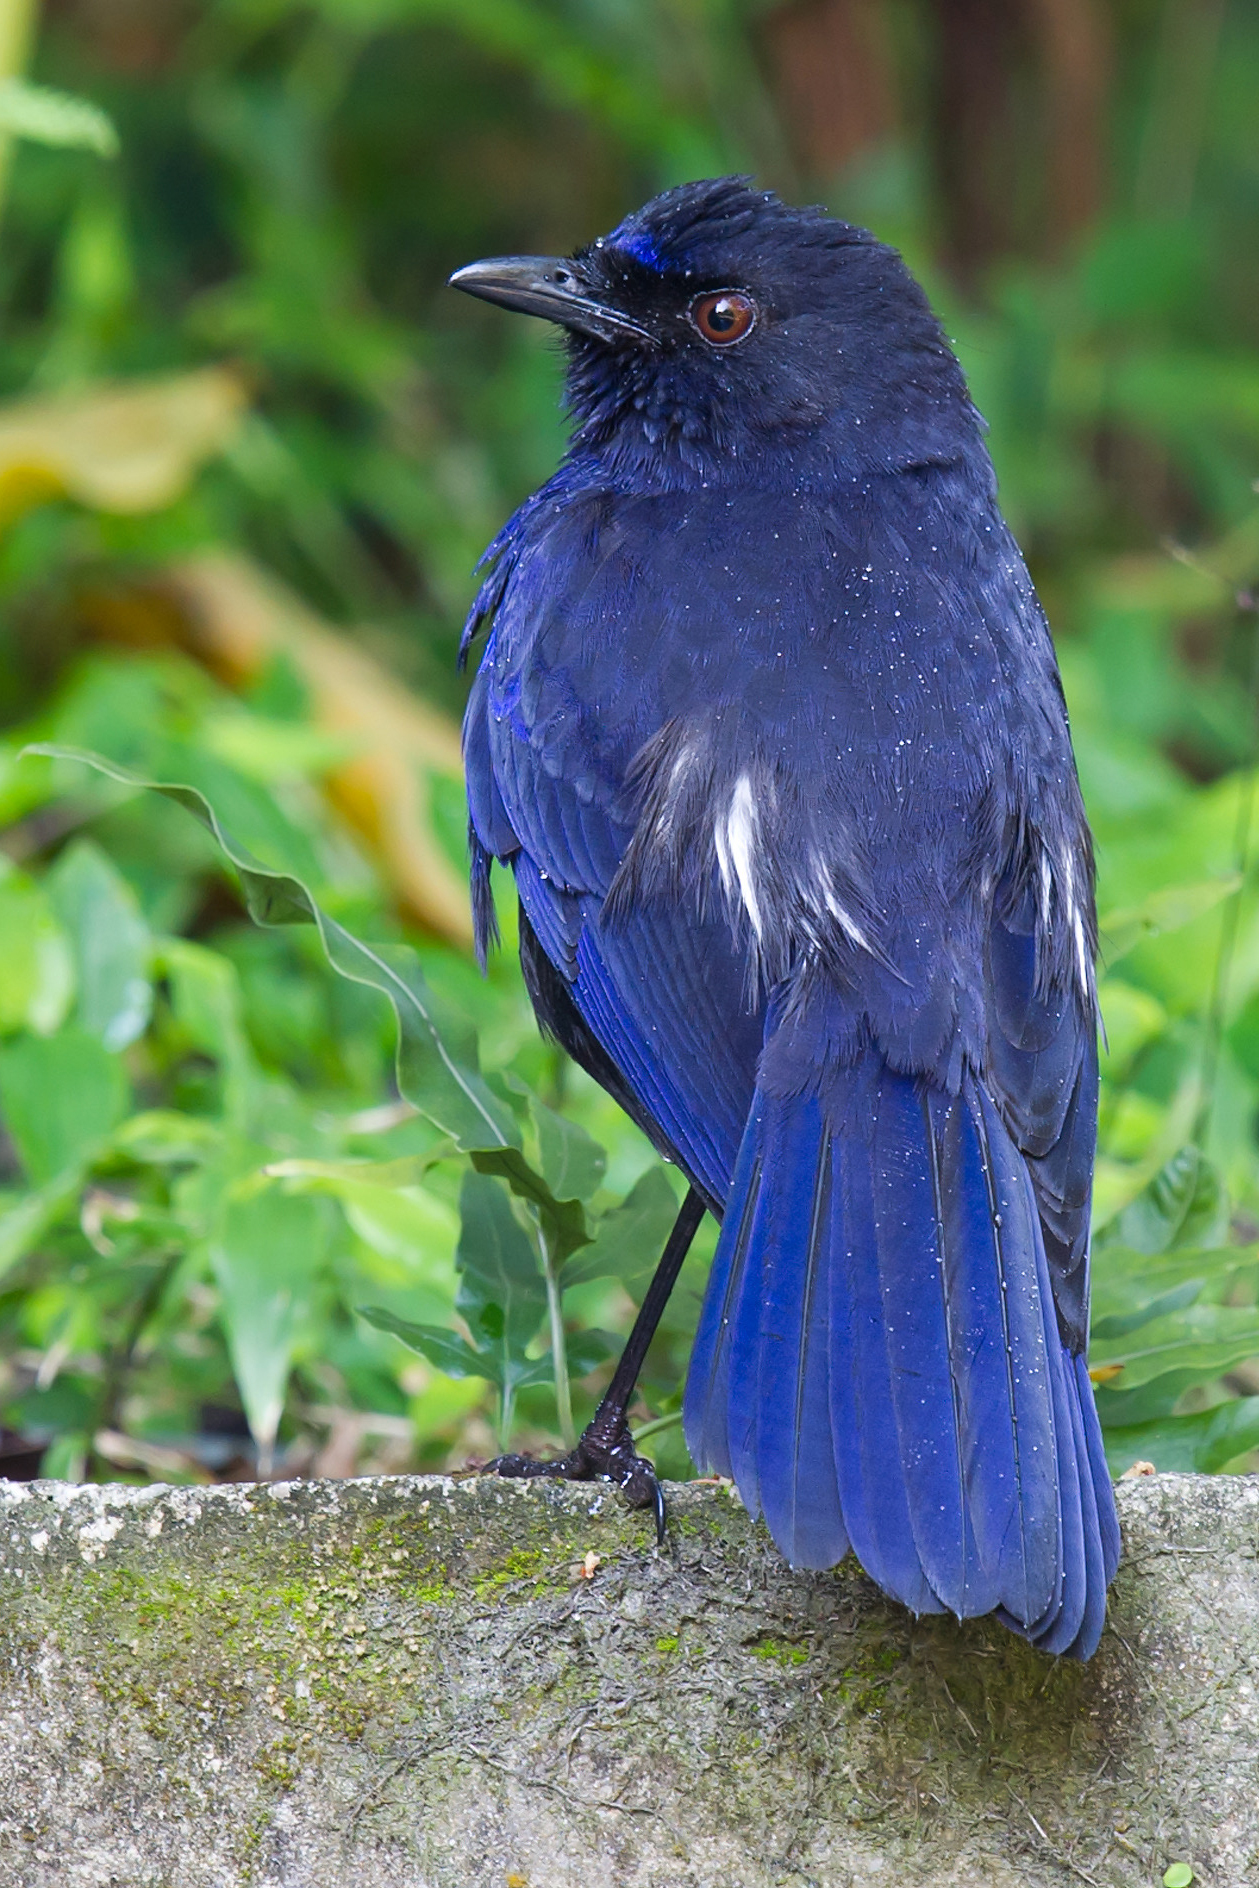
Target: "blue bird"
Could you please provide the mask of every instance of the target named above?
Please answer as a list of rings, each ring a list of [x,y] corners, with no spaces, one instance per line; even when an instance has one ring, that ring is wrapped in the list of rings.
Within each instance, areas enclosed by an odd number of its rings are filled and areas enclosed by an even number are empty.
[[[1090,1197],[1098,1104],[1093,859],[1050,633],[1021,556],[1000,512],[981,420],[928,301],[896,252],[862,230],[729,178],[670,189],[571,259],[509,258],[471,264],[451,280],[478,297],[558,322],[566,333],[572,437],[562,464],[494,541],[463,644],[489,631],[464,722],[474,909],[482,954],[494,933],[490,861],[509,863],[519,899],[522,966],[541,1025],[608,1089],[692,1187],[608,1396],[579,1447],[560,1464],[504,1457],[501,1473],[609,1474],[641,1503],[659,1495],[630,1442],[625,1412],[647,1343],[704,1209],[722,1222],[684,1396],[685,1439],[698,1466],[730,1476],[792,1565],[825,1569],[852,1550],[879,1587],[918,1613],[993,1614],[1042,1649],[1087,1658],[1097,1646],[1120,1544],[1086,1360]]]

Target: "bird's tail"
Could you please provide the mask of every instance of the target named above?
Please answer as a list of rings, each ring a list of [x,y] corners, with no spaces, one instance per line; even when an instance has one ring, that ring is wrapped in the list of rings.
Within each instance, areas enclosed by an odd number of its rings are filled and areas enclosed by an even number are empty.
[[[1043,1650],[1086,1658],[1097,1645],[1120,1545],[1114,1503],[1085,1359],[1064,1348],[1057,1328],[1040,1226],[1028,1171],[981,1083],[969,1074],[956,1097],[895,1072],[870,1048],[829,1101],[758,1093],[743,1142],[694,1349],[685,1401],[685,1436],[697,1465],[732,1477],[749,1511],[762,1513],[781,1552],[798,1567],[830,1567],[851,1547],[880,1587],[918,1612],[948,1610],[963,1618],[993,1611]]]

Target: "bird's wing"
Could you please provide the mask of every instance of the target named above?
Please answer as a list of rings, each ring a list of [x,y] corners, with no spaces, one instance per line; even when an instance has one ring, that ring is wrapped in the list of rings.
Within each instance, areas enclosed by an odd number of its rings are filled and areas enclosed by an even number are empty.
[[[758,1003],[749,1000],[747,972],[723,915],[677,899],[641,902],[611,918],[603,907],[632,835],[635,817],[622,789],[636,733],[623,729],[612,753],[590,724],[589,708],[572,697],[571,679],[554,670],[530,687],[512,662],[501,660],[496,628],[470,699],[465,725],[465,754],[474,845],[512,864],[527,929],[525,968],[541,1018],[577,1057],[610,1088],[719,1211],[724,1203],[752,1092],[763,1027]]]
[[[1046,925],[1072,926],[1077,914],[1046,907],[1031,882],[1004,898],[999,890],[989,937],[985,981],[988,1032],[985,1077],[1016,1144],[1027,1161],[1041,1221],[1051,1281],[1061,1332],[1071,1349],[1082,1352],[1087,1343],[1088,1312],[1087,1293],[1088,1236],[1098,1097],[1098,1059],[1095,1003],[1085,960],[1074,937],[1056,973],[1050,964]]]

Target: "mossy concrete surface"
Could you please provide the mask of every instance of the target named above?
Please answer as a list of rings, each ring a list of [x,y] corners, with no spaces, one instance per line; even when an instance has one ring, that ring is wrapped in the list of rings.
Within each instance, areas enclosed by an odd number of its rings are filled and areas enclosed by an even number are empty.
[[[793,1574],[723,1486],[672,1487],[667,1547],[607,1489],[432,1478],[189,1489],[0,1484],[0,1883],[5,1888],[236,1888],[765,1888],[778,1884],[1026,1888],[1052,1884],[1156,1884],[1179,1861],[1207,1888],[1259,1885],[1259,1480],[1162,1476],[1120,1488],[1126,1554],[1100,1653],[1088,1667],[1044,1659],[997,1626],[915,1618],[882,1599],[851,1561],[830,1574]]]

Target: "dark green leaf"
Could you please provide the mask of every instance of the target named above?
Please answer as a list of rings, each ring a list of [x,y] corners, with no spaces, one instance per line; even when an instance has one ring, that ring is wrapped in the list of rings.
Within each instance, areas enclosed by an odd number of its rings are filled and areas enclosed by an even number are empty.
[[[1227,1216],[1227,1201],[1217,1171],[1197,1147],[1190,1145],[1182,1148],[1106,1229],[1106,1240],[1150,1254],[1181,1248],[1206,1245],[1220,1238]]]
[[[408,1321],[380,1307],[358,1307],[358,1315],[374,1327],[395,1337],[420,1354],[446,1375],[456,1378],[476,1377],[500,1385],[498,1352],[476,1351],[462,1338],[455,1333],[440,1327]]]
[[[584,1129],[535,1100],[533,1114],[537,1129],[542,1177],[555,1201],[587,1200],[598,1190],[606,1168],[606,1152]]]
[[[602,1277],[616,1277],[631,1288],[655,1268],[678,1212],[677,1200],[663,1167],[650,1168],[631,1190],[622,1204],[599,1219],[593,1243],[565,1264],[560,1281],[563,1290]]]
[[[619,1353],[623,1347],[624,1340],[612,1333],[594,1327],[568,1335],[566,1345],[567,1361],[570,1378],[574,1380],[582,1378],[610,1357]]]
[[[583,1205],[578,1199],[556,1200],[542,1176],[531,1166],[520,1149],[507,1147],[495,1150],[474,1150],[471,1156],[474,1167],[483,1175],[496,1175],[504,1179],[515,1194],[535,1207],[552,1264],[560,1265],[570,1253],[589,1242],[591,1235]]]
[[[501,1356],[501,1380],[505,1379],[511,1365],[519,1361],[538,1330],[546,1311],[546,1287],[534,1248],[513,1213],[509,1194],[498,1180],[472,1170],[464,1175],[460,1200],[462,1227],[456,1257],[460,1278],[457,1307],[467,1323],[478,1349],[492,1346]]]

